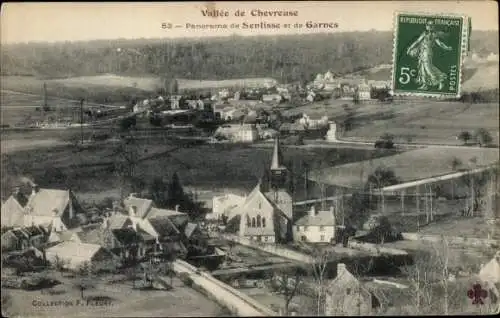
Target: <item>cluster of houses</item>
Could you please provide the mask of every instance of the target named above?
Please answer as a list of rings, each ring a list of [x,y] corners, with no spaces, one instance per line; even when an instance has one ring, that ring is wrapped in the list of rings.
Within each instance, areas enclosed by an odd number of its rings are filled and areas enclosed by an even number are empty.
[[[33,184],[33,190],[30,196],[26,197],[17,190],[1,206],[2,238],[2,251],[18,253],[34,249],[48,261],[64,260],[64,266],[70,269],[76,269],[86,262],[90,262],[98,269],[110,269],[130,261],[142,261],[146,256],[164,252],[188,259],[192,254],[198,256],[201,248],[206,256],[215,253],[216,248],[207,244],[207,236],[200,224],[190,222],[187,214],[179,211],[177,205],[175,210],[156,208],[152,200],[137,197],[132,193],[120,203],[115,203],[113,208],[105,212],[103,222],[82,226],[78,223],[86,213],[70,190],[42,189]]]
[[[284,165],[278,137],[276,138],[270,168],[270,178],[265,182],[260,181],[249,194],[243,196],[235,194],[226,194],[213,197],[213,212],[206,217],[212,220],[226,219],[228,224],[233,223],[237,225],[235,229],[241,237],[245,237],[255,241],[273,243],[284,243],[294,240],[308,242],[321,242],[330,243],[335,236],[336,227],[335,214],[333,207],[325,211],[317,211],[314,206],[305,216],[294,215],[292,197],[286,183],[289,172]]]
[[[310,92],[308,95],[307,99],[311,101],[314,100],[315,96],[314,90],[321,91],[328,91],[333,93],[332,98],[351,100],[356,96],[361,100],[369,100],[374,98],[372,91],[377,90],[389,89],[390,85],[390,81],[368,80],[360,76],[354,76],[346,78],[335,76],[332,72],[328,71],[324,74],[318,73],[314,80],[309,86]]]

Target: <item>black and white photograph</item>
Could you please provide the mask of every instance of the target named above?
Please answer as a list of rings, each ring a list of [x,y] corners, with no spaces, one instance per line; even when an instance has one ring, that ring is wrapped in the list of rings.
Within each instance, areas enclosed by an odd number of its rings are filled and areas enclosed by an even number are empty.
[[[0,22],[1,226],[1,310],[4,317],[210,317],[489,315],[500,313],[499,76],[498,2],[483,0],[462,1],[259,1],[163,2],[3,2]]]

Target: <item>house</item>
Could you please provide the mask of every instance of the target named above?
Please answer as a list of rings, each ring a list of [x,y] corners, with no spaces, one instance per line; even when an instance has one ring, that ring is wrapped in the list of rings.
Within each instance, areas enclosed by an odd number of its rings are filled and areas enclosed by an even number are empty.
[[[180,109],[182,105],[183,107],[182,102],[183,96],[181,95],[174,95],[170,96],[170,106],[172,110],[179,109]]]
[[[371,89],[369,85],[363,84],[358,86],[358,95],[360,100],[370,100],[371,98]]]
[[[24,225],[24,209],[23,207],[17,198],[17,193],[13,193],[5,202],[2,203],[1,210],[1,217],[0,221],[2,227],[18,227]]]
[[[306,131],[306,127],[302,124],[298,122],[294,123],[282,123],[279,129],[281,134],[298,134],[302,133]]]
[[[360,281],[351,274],[343,263],[339,263],[337,266],[337,277],[328,284],[326,293],[325,312],[325,316],[365,316],[374,314],[380,306],[380,300],[371,291],[364,287]]]
[[[288,169],[282,165],[282,157],[280,149],[279,139],[276,137],[274,147],[270,170],[270,179],[267,185],[260,182],[257,185],[250,193],[243,204],[238,208],[240,220],[239,225],[239,235],[253,240],[270,243],[285,242],[290,240],[292,235],[291,225],[293,217],[293,212],[292,197],[287,193],[286,182],[288,173]]]
[[[298,241],[316,243],[326,243],[333,242],[335,239],[336,224],[333,206],[328,210],[324,210],[316,211],[314,204],[308,213],[295,222],[293,235],[294,237],[294,241]]]
[[[372,80],[368,80],[367,83],[372,89],[385,89],[390,87],[390,82],[386,81]]]
[[[232,142],[242,142],[246,143],[253,142],[259,139],[259,135],[256,126],[253,124],[241,124],[237,125],[225,125],[218,127],[213,136],[217,139],[219,138],[226,139]]]
[[[212,200],[212,213],[207,214],[207,218],[214,220],[222,220],[223,217],[227,217],[227,219],[232,218],[235,208],[242,205],[247,197],[238,195],[234,194],[228,193],[223,195],[218,196],[214,196]]]
[[[50,234],[48,238],[47,243],[58,243],[67,241],[80,242],[82,242],[81,241],[77,233],[72,231],[61,231],[63,232],[50,231]]]
[[[29,198],[21,191],[19,186],[14,188],[14,189],[11,195],[5,202],[2,202],[1,209],[1,218],[0,220],[2,227],[19,227],[24,225],[24,208]]]
[[[137,114],[138,113],[146,112],[149,109],[148,104],[138,103],[137,104],[133,106],[133,112]]]
[[[335,122],[331,121],[329,123],[329,129],[327,132],[326,136],[326,140],[331,141],[337,141],[336,132],[337,134],[337,126]]]
[[[77,213],[82,213],[83,211],[71,190],[46,189],[40,188],[36,185],[32,185],[32,193],[24,209],[24,226],[39,225],[50,227],[52,231],[59,232],[64,231],[70,228],[76,227],[78,223]]]
[[[309,115],[303,112],[303,116],[297,121],[301,124],[310,129],[315,129],[328,126],[328,116],[319,114],[313,114]]]
[[[90,263],[96,270],[103,268],[108,267],[110,263],[117,263],[117,256],[112,253],[107,249],[95,244],[89,244],[67,241],[46,249],[46,257],[49,262],[57,262],[57,259],[62,260],[66,269],[76,270],[85,263]]]
[[[2,251],[11,251],[16,250],[21,251],[26,249],[32,247],[38,248],[44,245],[47,241],[48,236],[48,232],[41,227],[37,226],[31,226],[29,227],[20,227],[11,229],[2,234],[1,239],[2,247]]]
[[[259,134],[259,138],[263,140],[268,139],[273,139],[277,137],[279,133],[275,130],[271,128],[260,128],[262,129],[258,129]]]
[[[480,277],[482,281],[489,282],[496,284],[500,283],[500,252],[497,252],[493,258],[487,263],[481,267],[479,274],[479,278]]]
[[[262,96],[262,101],[265,102],[273,102],[280,103],[283,99],[281,95],[279,94],[265,94],[263,95]]]

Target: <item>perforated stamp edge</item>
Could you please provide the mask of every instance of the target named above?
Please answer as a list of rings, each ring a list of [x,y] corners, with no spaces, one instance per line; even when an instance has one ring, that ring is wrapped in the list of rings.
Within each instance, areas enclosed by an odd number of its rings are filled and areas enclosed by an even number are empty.
[[[391,88],[390,92],[393,97],[403,97],[407,96],[420,97],[425,97],[437,99],[452,99],[450,98],[460,99],[461,95],[463,80],[462,76],[464,69],[464,62],[469,53],[470,27],[471,22],[468,16],[463,14],[437,13],[421,12],[417,12],[395,11],[393,17],[393,44],[391,66]],[[460,48],[461,48],[460,57],[460,64],[459,69],[460,69],[458,81],[459,83],[456,94],[445,94],[422,92],[423,93],[415,92],[394,91],[396,74],[395,67],[397,51],[397,40],[399,21],[399,15],[410,15],[430,17],[437,18],[435,17],[462,18],[462,30]]]

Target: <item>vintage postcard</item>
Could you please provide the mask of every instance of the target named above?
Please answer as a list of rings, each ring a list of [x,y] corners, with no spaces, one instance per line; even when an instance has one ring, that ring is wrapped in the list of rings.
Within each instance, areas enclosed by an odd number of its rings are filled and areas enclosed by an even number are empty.
[[[1,162],[1,315],[8,317],[105,317],[342,316],[491,315],[500,312],[499,85],[498,3],[493,1],[275,1],[211,2],[6,3],[2,5],[0,62]]]

